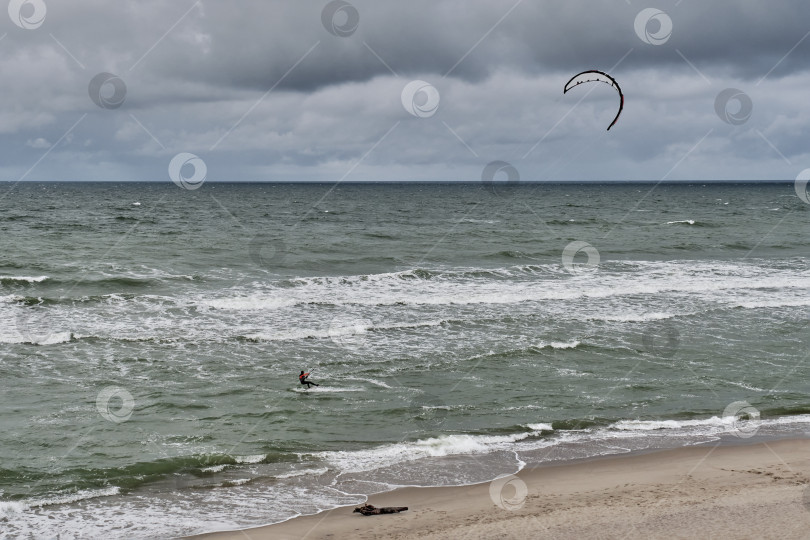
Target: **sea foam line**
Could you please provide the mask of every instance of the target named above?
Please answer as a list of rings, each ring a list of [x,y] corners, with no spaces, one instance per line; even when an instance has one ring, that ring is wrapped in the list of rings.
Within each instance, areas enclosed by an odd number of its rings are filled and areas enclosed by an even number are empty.
[[[14,282],[36,283],[40,283],[50,279],[49,276],[38,276],[34,277],[24,276],[0,276],[0,283],[7,282],[13,283]]]

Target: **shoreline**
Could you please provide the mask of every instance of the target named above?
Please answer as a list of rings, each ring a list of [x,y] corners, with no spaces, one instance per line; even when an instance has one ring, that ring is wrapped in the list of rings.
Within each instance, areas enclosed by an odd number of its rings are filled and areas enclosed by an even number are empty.
[[[399,514],[366,517],[352,511],[356,505],[344,506],[274,524],[249,529],[201,534],[187,538],[212,540],[249,539],[424,538],[525,538],[539,535],[583,538],[614,537],[631,538],[717,536],[725,538],[807,538],[810,520],[810,439],[784,439],[740,444],[717,443],[658,451],[611,455],[529,467],[500,481],[449,487],[406,487],[370,496],[367,502],[376,506],[409,506],[409,510]]]

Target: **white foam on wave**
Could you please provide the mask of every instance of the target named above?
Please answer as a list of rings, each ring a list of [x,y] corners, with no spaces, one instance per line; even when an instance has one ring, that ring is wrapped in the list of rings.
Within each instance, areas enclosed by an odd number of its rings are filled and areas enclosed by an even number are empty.
[[[279,294],[277,295],[262,295],[234,298],[207,299],[200,301],[202,305],[210,308],[228,310],[251,311],[259,311],[277,309],[293,306],[301,303],[297,298],[286,295]]]
[[[508,411],[515,410],[530,410],[534,409],[536,410],[543,409],[544,407],[534,404],[526,404],[528,405],[514,406],[510,406],[505,408],[504,410]]]
[[[149,280],[153,279],[164,280],[185,280],[192,281],[195,279],[193,276],[185,274],[176,274],[161,268],[155,268],[144,265],[134,267],[142,271],[137,271],[133,269],[118,267],[114,267],[112,272],[108,271],[101,271],[98,273],[106,279],[113,279],[120,278],[138,280]]]
[[[401,285],[403,281],[408,282],[428,281],[430,280],[420,275],[420,269],[411,269],[393,272],[386,272],[375,274],[346,275],[340,276],[308,277],[298,277],[291,280],[291,283],[298,287],[307,288],[314,286],[316,287],[331,286],[347,286],[354,287],[383,282],[396,283]],[[432,270],[429,272],[449,276],[465,272],[464,269],[455,269],[451,271]]]
[[[771,419],[765,419],[764,423],[775,425],[787,425],[799,423],[810,423],[810,414],[805,415],[799,415],[784,417],[779,417]]]
[[[669,429],[669,430],[696,427],[723,427],[727,424],[722,417],[713,416],[707,419],[681,420],[625,420],[617,422],[611,425],[610,428],[621,431],[651,431]]]
[[[300,330],[281,330],[273,332],[260,332],[247,335],[245,337],[251,340],[260,341],[293,341],[305,339],[324,339],[330,337],[328,330],[302,329]]]
[[[275,478],[280,479],[284,479],[296,477],[309,475],[318,476],[324,474],[330,470],[325,467],[321,468],[294,471],[287,473],[283,473],[275,476]]]
[[[734,417],[723,417],[714,416],[703,419],[677,420],[626,420],[617,422],[608,427],[609,432],[613,430],[627,432],[646,432],[662,430],[680,430],[687,434],[709,435],[727,432],[734,429]],[[789,425],[810,423],[810,415],[793,415],[771,418],[762,418],[758,420],[760,426],[765,427],[785,426]]]
[[[626,446],[631,439],[637,441],[629,447],[645,448],[645,439],[657,434],[669,440],[687,440],[703,441],[715,439],[721,435],[736,432],[740,427],[738,420],[734,416],[723,417],[713,416],[709,418],[682,420],[622,420],[608,426],[573,430],[554,430],[550,423],[531,423],[524,426],[532,431],[501,435],[484,435],[454,434],[408,442],[390,444],[365,450],[351,451],[332,451],[315,454],[342,472],[358,472],[371,471],[401,463],[458,455],[486,454],[499,451],[530,451],[565,444],[584,444],[589,447],[596,444],[600,454],[611,448],[615,451]],[[760,429],[779,428],[806,424],[810,424],[810,415],[796,415],[787,417],[765,418],[756,421]]]
[[[541,431],[553,431],[552,425],[547,423],[534,423],[532,424],[525,424],[525,426],[532,430],[536,432]]]
[[[259,341],[295,341],[305,339],[339,339],[345,337],[358,336],[358,340],[362,339],[363,334],[373,330],[392,330],[413,329],[425,327],[435,327],[447,322],[443,319],[414,322],[377,324],[359,319],[355,321],[347,319],[345,324],[333,324],[326,328],[281,329],[273,332],[264,331],[245,335],[247,339]]]
[[[806,436],[810,419],[810,415],[798,415],[796,416],[742,420],[733,416],[685,420],[624,420],[605,427],[598,427],[575,430],[558,430],[550,437],[517,441],[512,447],[519,457],[525,453],[543,449],[545,457],[553,454],[545,452],[548,448],[563,445],[575,445],[574,455],[584,458],[583,451],[589,456],[613,454],[653,448],[667,448],[720,440],[724,436],[738,436],[742,433],[759,433],[766,436],[790,436],[786,433],[795,433],[795,436]]]
[[[542,349],[546,348],[559,349],[572,349],[578,347],[581,343],[580,341],[576,340],[565,342],[542,342],[535,347]]]
[[[356,387],[330,387],[319,386],[315,387],[312,387],[308,389],[304,388],[294,388],[293,391],[301,393],[331,393],[354,392],[361,392],[365,390],[364,388]]]
[[[649,322],[669,319],[678,316],[677,314],[671,313],[654,312],[654,313],[641,314],[635,313],[627,313],[623,314],[621,313],[613,315],[609,314],[605,315],[600,315],[600,320],[615,322]],[[683,313],[679,315],[685,315]]]
[[[737,302],[734,303],[735,306],[747,309],[756,309],[780,307],[803,307],[810,306],[810,299],[802,299],[790,300],[784,299],[786,300],[779,300],[747,301]]]
[[[362,502],[362,497],[348,496],[334,490],[318,490],[306,487],[277,485],[270,490],[263,486],[257,486],[247,478],[237,478],[220,484],[221,490],[181,490],[173,492],[170,496],[145,494],[83,501],[78,504],[66,504],[13,514],[7,523],[0,521],[0,538],[129,538],[133,539],[176,538],[208,532],[234,530],[280,522],[302,514],[314,514],[321,510]]]
[[[435,327],[447,323],[448,321],[444,319],[434,319],[436,320],[431,320],[412,322],[385,324],[385,323],[373,326],[372,328],[383,330],[388,330],[411,329],[426,327]]]
[[[492,269],[480,268],[481,275],[457,269],[428,278],[404,278],[407,272],[336,278],[304,278],[304,283],[293,289],[260,282],[234,288],[215,298],[209,293],[179,298],[138,296],[133,298],[108,295],[111,306],[101,305],[94,311],[59,305],[48,309],[60,318],[78,321],[77,328],[83,336],[119,339],[177,339],[177,320],[169,311],[173,305],[185,310],[199,308],[205,317],[200,325],[189,325],[182,339],[231,339],[234,334],[261,341],[296,341],[304,339],[330,339],[341,329],[331,328],[329,319],[299,321],[296,326],[288,323],[288,309],[298,306],[325,303],[348,308],[354,314],[367,312],[366,306],[410,306],[498,305],[540,302],[551,312],[563,311],[587,319],[623,322],[645,322],[698,313],[714,308],[797,308],[810,306],[810,270],[802,259],[780,261],[753,259],[744,261],[608,261],[602,271],[587,276],[575,287],[571,287],[566,274],[553,264]],[[378,320],[365,327],[367,332],[439,326],[449,319],[465,320],[459,314],[442,312],[418,320],[394,321]],[[656,302],[672,299],[666,306],[653,306],[648,314],[636,306],[645,305],[640,296],[653,297]],[[59,332],[38,343],[48,345],[71,340],[67,332]],[[130,310],[122,312],[114,305],[123,301],[143,305],[144,311]],[[23,343],[14,333],[0,331],[0,343]],[[0,307],[20,299],[13,296],[2,296]],[[516,277],[505,280],[493,278],[493,271]],[[40,279],[48,276],[19,276],[26,279]],[[367,339],[379,341],[382,337],[372,334]],[[155,274],[149,268],[139,274]],[[13,321],[16,314],[12,312],[6,318]],[[251,319],[239,316],[248,312]]]
[[[252,481],[252,479],[250,478],[243,478],[241,479],[237,479],[225,481],[223,484],[224,487],[227,487],[238,486],[246,484]]]
[[[36,341],[37,344],[42,345],[49,345],[61,343],[66,343],[71,341],[72,337],[72,333],[68,331],[66,332],[56,332],[50,335],[43,339]]]
[[[536,265],[538,270],[528,274],[519,267],[500,269],[479,269],[484,275],[471,275],[455,272],[429,279],[403,279],[402,273],[379,274],[371,276],[347,276],[331,278],[300,278],[300,285],[293,290],[262,283],[235,290],[226,298],[205,298],[196,302],[206,307],[236,311],[273,311],[306,304],[325,304],[358,308],[385,306],[507,305],[528,302],[595,300],[630,296],[675,295],[725,304],[745,295],[746,302],[757,302],[760,294],[767,294],[770,301],[795,301],[795,291],[810,291],[810,270],[803,270],[793,265],[774,265],[774,261],[752,259],[742,262],[714,261],[610,261],[601,266],[603,271],[578,277],[577,287],[570,287],[570,276],[557,264]],[[629,313],[627,317],[642,320],[671,317],[672,313],[650,314]],[[441,319],[394,324],[399,327],[441,324]],[[512,275],[515,279],[493,279],[492,274],[497,271]],[[306,330],[307,335],[325,335],[328,329]],[[611,316],[616,306],[604,315]],[[383,322],[375,326],[383,328]]]
[[[763,392],[767,394],[770,390],[764,388],[756,387],[746,383],[727,380],[725,383],[745,389],[757,392]]]
[[[501,450],[508,450],[515,442],[539,435],[545,430],[552,429],[548,424],[537,424],[541,428],[528,432],[516,433],[508,435],[477,435],[461,434],[443,435],[434,438],[422,439],[416,441],[390,444],[366,450],[321,452],[316,455],[344,472],[358,472],[369,471],[399,463],[414,461],[419,459],[443,457],[455,455],[485,454]]]
[[[12,281],[32,283],[40,283],[49,279],[49,276],[38,276],[34,277],[24,276],[0,276],[0,282],[5,281]]]
[[[0,343],[13,344],[25,344],[46,345],[50,345],[70,342],[74,335],[69,331],[64,332],[57,332],[43,336],[31,336],[27,337],[19,336],[0,336]]]
[[[121,492],[119,487],[110,487],[102,489],[92,489],[80,490],[65,494],[33,499],[22,504],[23,510],[40,507],[75,503],[80,501],[117,495]]]
[[[463,223],[472,223],[489,224],[493,224],[500,223],[500,220],[493,220],[477,219],[467,218],[463,218],[458,222]]]
[[[19,502],[10,501],[8,502],[0,502],[0,520],[7,519],[14,519],[18,515],[24,512],[28,507],[25,503]]]
[[[593,374],[591,373],[579,371],[575,369],[567,368],[556,368],[556,372],[562,376],[571,377],[583,377],[592,376]]]
[[[696,221],[692,220],[678,220],[676,221],[671,221],[667,222],[668,226],[670,224],[685,224],[694,225]]]
[[[267,456],[263,454],[257,454],[259,455],[238,456],[234,456],[235,461],[240,464],[253,464],[262,462]]]

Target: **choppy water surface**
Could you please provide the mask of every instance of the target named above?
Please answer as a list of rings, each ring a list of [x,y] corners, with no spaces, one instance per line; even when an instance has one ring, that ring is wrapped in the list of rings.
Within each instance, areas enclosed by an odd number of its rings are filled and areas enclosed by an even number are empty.
[[[207,185],[193,193],[158,184],[19,184],[0,201],[0,345],[0,456],[0,535],[46,537],[161,537],[268,523],[362,499],[364,495],[400,485],[457,484],[487,480],[527,463],[712,441],[722,436],[804,435],[810,421],[807,315],[810,304],[809,210],[788,185],[529,185],[489,191],[477,185],[346,185],[335,187],[320,185]],[[726,419],[741,409],[761,413],[761,425]],[[304,392],[296,378],[302,368],[323,385]]]

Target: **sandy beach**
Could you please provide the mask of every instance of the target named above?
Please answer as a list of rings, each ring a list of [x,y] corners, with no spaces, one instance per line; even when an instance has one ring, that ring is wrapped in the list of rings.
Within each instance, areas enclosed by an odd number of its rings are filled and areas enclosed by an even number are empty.
[[[409,510],[399,514],[366,517],[353,512],[353,507],[340,508],[270,526],[241,531],[216,533],[194,537],[209,540],[242,539],[323,539],[356,538],[437,539],[541,538],[810,538],[810,440],[785,440],[742,446],[700,446],[636,455],[616,456],[522,470],[515,479],[505,479],[502,490],[490,483],[461,487],[405,488],[368,498],[374,506],[409,506]],[[521,481],[526,485],[525,496],[521,493]]]

